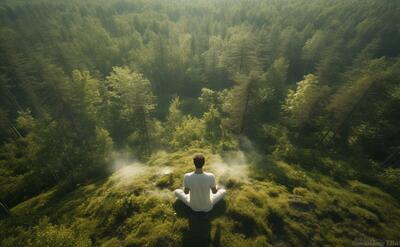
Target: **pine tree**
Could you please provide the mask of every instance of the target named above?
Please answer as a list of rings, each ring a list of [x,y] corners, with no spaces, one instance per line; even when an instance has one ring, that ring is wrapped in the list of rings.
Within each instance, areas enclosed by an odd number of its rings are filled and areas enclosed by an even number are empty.
[[[224,110],[230,115],[226,122],[228,126],[233,132],[238,134],[242,134],[249,129],[252,122],[252,110],[256,106],[263,102],[272,95],[271,89],[265,86],[265,75],[263,75],[258,72],[251,72],[248,76],[240,74],[236,74],[234,78],[235,84],[236,84],[233,88],[229,90],[228,95],[224,103]]]
[[[233,75],[237,73],[244,74],[248,74],[252,71],[260,70],[259,61],[257,60],[255,40],[250,30],[248,30],[244,27],[239,27],[231,30],[231,36],[228,41],[223,53],[221,59],[222,66],[226,69]]]
[[[289,90],[286,101],[282,107],[284,112],[288,115],[289,119],[289,123],[295,127],[301,130],[305,124],[310,123],[313,119],[318,108],[320,102],[327,93],[329,89],[327,86],[320,85],[320,83],[315,75],[311,74],[307,74],[301,82],[297,82],[297,86],[296,90]]]
[[[150,81],[143,77],[143,75],[132,71],[128,68],[124,67],[114,67],[112,72],[107,78],[108,85],[111,103],[117,106],[117,110],[121,119],[122,120],[129,124],[133,124],[134,129],[127,127],[127,130],[122,130],[122,133],[126,132],[135,131],[139,133],[137,136],[137,140],[141,145],[144,156],[150,154],[150,137],[149,126],[152,119],[151,114],[155,107],[155,97],[152,92]]]

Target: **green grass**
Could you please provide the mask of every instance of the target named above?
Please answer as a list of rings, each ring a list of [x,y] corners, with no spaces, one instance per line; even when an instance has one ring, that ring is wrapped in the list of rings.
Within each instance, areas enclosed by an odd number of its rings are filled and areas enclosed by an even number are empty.
[[[258,167],[241,165],[236,167],[243,175],[229,169],[222,172],[215,166],[204,167],[216,173],[218,179],[223,182],[228,191],[226,198],[215,207],[210,214],[196,214],[174,198],[172,193],[174,189],[181,187],[183,174],[192,170],[192,155],[200,151],[205,153],[208,164],[224,161],[219,155],[214,155],[206,150],[190,150],[182,152],[172,153],[160,152],[153,155],[147,163],[125,167],[117,171],[107,178],[90,184],[78,186],[75,190],[64,196],[57,195],[56,188],[22,203],[12,209],[12,216],[0,222],[1,236],[0,246],[44,246],[49,243],[53,246],[228,246],[295,246],[350,245],[357,239],[378,239],[397,240],[400,229],[400,211],[399,203],[389,195],[376,188],[357,181],[336,182],[327,176],[305,171],[296,166],[281,162],[264,161]]]

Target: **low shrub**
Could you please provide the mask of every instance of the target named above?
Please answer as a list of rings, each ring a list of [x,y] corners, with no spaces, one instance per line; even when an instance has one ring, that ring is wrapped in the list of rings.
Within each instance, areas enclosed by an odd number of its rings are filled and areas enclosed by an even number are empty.
[[[400,200],[400,168],[386,168],[382,173],[378,175],[379,180],[385,189],[395,196],[396,198]]]
[[[90,238],[86,235],[80,232],[76,232],[70,228],[63,225],[54,225],[50,223],[48,218],[44,217],[37,226],[33,227],[32,232],[31,238],[27,242],[27,246],[41,246],[64,247],[88,247],[92,246]]]

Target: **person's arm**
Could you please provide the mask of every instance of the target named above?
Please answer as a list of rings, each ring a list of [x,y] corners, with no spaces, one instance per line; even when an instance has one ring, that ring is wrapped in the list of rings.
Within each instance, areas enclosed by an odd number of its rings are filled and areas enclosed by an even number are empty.
[[[188,185],[187,178],[185,175],[184,180],[183,186],[184,188],[184,193],[187,194],[188,194],[190,190]]]
[[[217,193],[218,189],[216,187],[216,183],[215,178],[216,177],[212,176],[211,181],[211,185],[210,187],[213,194]]]

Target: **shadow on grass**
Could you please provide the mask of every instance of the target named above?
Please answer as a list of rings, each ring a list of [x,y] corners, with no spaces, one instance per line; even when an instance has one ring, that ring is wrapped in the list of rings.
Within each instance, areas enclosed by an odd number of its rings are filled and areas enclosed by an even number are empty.
[[[212,220],[224,214],[226,210],[226,204],[224,200],[215,205],[211,212],[196,212],[192,210],[182,202],[178,200],[176,200],[173,206],[178,218],[179,217],[188,219],[189,227],[183,234],[183,246],[191,246],[189,247],[198,246],[220,246],[221,230],[220,225],[217,225],[217,228],[213,237],[211,237],[211,224]]]

